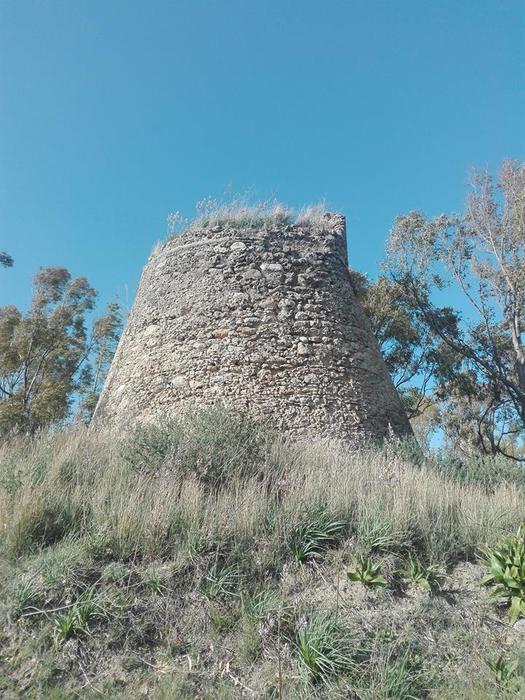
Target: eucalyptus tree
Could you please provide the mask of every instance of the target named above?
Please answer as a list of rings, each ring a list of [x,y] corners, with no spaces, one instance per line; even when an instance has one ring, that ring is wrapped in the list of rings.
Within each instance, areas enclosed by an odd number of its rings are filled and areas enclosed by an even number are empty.
[[[523,440],[525,431],[525,163],[505,161],[496,182],[487,172],[475,172],[471,182],[472,189],[464,212],[458,215],[443,214],[430,220],[418,210],[398,217],[389,237],[387,267],[389,279],[414,311],[417,321],[448,353],[449,361],[436,365],[434,378],[438,395],[445,402],[449,402],[448,417],[456,413],[454,423],[461,426],[461,415],[469,416],[468,420],[474,427],[474,442],[481,451],[494,454],[500,452],[517,459],[523,459]],[[435,292],[452,285],[461,294],[467,310],[461,313],[448,307],[439,308],[434,302]]]
[[[25,314],[14,306],[0,307],[0,433],[15,429],[30,433],[41,427],[66,419],[71,413],[77,391],[87,397],[99,388],[101,373],[107,365],[109,349],[114,346],[120,327],[120,313],[117,305],[111,305],[103,317],[94,322],[91,333],[87,331],[86,316],[94,307],[96,292],[84,276],[73,279],[65,268],[50,267],[41,269],[35,276],[31,306]]]

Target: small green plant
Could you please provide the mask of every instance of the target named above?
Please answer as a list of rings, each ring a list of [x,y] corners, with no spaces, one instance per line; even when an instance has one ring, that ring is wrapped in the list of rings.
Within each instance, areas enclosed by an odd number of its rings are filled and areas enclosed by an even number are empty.
[[[133,470],[143,474],[157,475],[170,456],[176,453],[181,439],[181,427],[173,421],[162,424],[148,424],[135,427],[123,443],[121,455]]]
[[[364,514],[362,519],[357,525],[357,535],[360,542],[366,549],[382,552],[405,550],[408,543],[408,536],[406,532],[395,528],[391,523],[382,519],[379,513],[372,514]]]
[[[236,595],[240,576],[239,571],[237,566],[233,565],[224,567],[218,570],[214,567],[208,571],[203,589],[204,594],[207,598],[212,599]]]
[[[488,571],[483,580],[483,584],[494,584],[493,596],[509,603],[509,615],[511,622],[515,622],[519,617],[525,615],[525,524],[522,524],[515,535],[505,538],[494,548],[485,548],[483,562]]]
[[[308,521],[299,526],[293,531],[291,541],[291,548],[293,556],[298,562],[302,563],[319,555],[328,548],[336,543],[346,529],[346,522],[331,519],[327,513],[325,507],[320,507]]]
[[[350,581],[359,582],[370,587],[384,587],[388,584],[386,580],[380,573],[380,563],[375,563],[368,557],[360,556],[355,569],[347,572],[347,576]]]
[[[146,573],[143,579],[144,586],[155,594],[160,595],[168,590],[166,574],[162,570],[154,569],[149,569]]]
[[[438,566],[434,564],[425,564],[411,554],[409,554],[409,559],[406,567],[398,572],[403,576],[412,581],[426,591],[431,592],[441,585],[445,579],[445,575],[441,572]]]
[[[80,636],[78,633],[79,631],[77,627],[76,618],[74,609],[71,609],[56,619],[54,628],[56,637],[63,641],[66,641],[71,638],[76,636]]]
[[[390,644],[377,650],[377,657],[373,659],[368,675],[365,673],[364,679],[367,690],[371,693],[366,697],[375,698],[384,698],[390,700],[421,700],[428,697],[428,691],[432,681],[431,674],[423,668],[421,657],[409,648],[402,650],[395,644]]]
[[[517,684],[521,678],[518,669],[518,659],[506,660],[502,653],[498,658],[493,660],[487,659],[486,661],[487,665],[494,674],[495,678],[497,684],[504,688],[509,688],[509,687]]]
[[[75,617],[78,630],[83,634],[88,633],[88,623],[97,613],[97,606],[92,600],[85,600],[77,604],[74,609]]]
[[[279,597],[278,593],[270,589],[265,589],[251,596],[242,596],[243,611],[251,622],[258,623],[268,618],[278,616],[285,617],[289,614],[290,605],[286,603]]]
[[[101,614],[98,604],[93,601],[90,597],[85,597],[80,599],[64,614],[58,617],[55,621],[54,629],[56,638],[65,641],[71,638],[83,638],[89,634],[89,622],[97,615]]]
[[[300,664],[307,672],[310,681],[315,683],[319,682],[329,686],[334,678],[351,671],[354,666],[351,655],[352,651],[349,634],[331,614],[319,614],[310,618],[297,632],[296,645]]]
[[[21,613],[39,597],[41,593],[41,587],[33,580],[27,580],[21,582],[17,587],[14,593],[14,605],[16,613]]]

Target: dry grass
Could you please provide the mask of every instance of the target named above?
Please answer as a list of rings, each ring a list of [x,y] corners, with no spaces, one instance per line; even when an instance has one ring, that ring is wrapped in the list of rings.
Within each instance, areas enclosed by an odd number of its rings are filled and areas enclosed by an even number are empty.
[[[514,483],[462,482],[402,457],[396,445],[352,453],[336,444],[290,445],[240,417],[225,417],[213,412],[201,419],[136,431],[124,436],[73,430],[32,438],[15,438],[0,447],[0,591],[4,600],[2,648],[6,662],[0,669],[0,694],[17,686],[19,676],[29,677],[27,697],[74,697],[81,686],[98,696],[133,697],[147,681],[152,697],[264,697],[299,697],[370,698],[479,697],[481,686],[494,697],[511,697],[485,663],[503,653],[514,659],[515,635],[481,586],[477,550],[516,530],[524,514],[525,492]],[[409,554],[449,572],[443,596],[400,585],[398,573]],[[308,663],[319,653],[328,653],[327,668],[344,669],[317,676],[301,658],[301,629],[312,629],[326,615],[338,618],[333,627],[351,659],[337,665],[339,641],[314,635]],[[347,581],[346,573],[360,554],[378,561],[389,586],[375,591]],[[86,600],[93,613],[78,638],[65,641],[56,635]],[[318,538],[309,549],[300,537]],[[297,549],[315,554],[298,558]]]
[[[55,541],[70,533],[97,536],[121,556],[138,551],[143,557],[167,556],[183,535],[201,547],[214,546],[219,541],[255,544],[266,537],[268,514],[273,518],[272,543],[277,551],[289,539],[292,531],[306,516],[323,506],[333,519],[345,521],[349,531],[365,542],[398,551],[415,550],[431,558],[444,561],[472,555],[481,544],[492,544],[503,534],[514,530],[524,511],[525,499],[521,490],[513,484],[503,483],[489,494],[481,484],[467,484],[409,464],[391,449],[350,452],[336,445],[286,445],[277,440],[266,445],[263,455],[243,454],[239,444],[234,454],[224,445],[201,445],[203,459],[229,462],[244,458],[258,461],[251,476],[241,477],[233,472],[219,488],[211,488],[187,468],[182,475],[177,473],[181,450],[188,450],[198,464],[199,456],[190,445],[163,456],[163,466],[153,474],[131,464],[125,455],[134,446],[108,434],[88,434],[81,429],[30,440],[18,439],[1,447],[0,529],[7,551],[19,556],[33,547]]]
[[[275,199],[269,199],[259,202],[253,202],[249,195],[238,195],[228,199],[216,199],[209,197],[198,202],[196,206],[196,216],[191,220],[186,220],[177,212],[171,213],[168,217],[168,234],[177,235],[183,232],[226,225],[233,228],[276,228],[296,223],[301,226],[315,227],[321,231],[325,225],[326,203],[322,202],[306,206],[297,211]]]

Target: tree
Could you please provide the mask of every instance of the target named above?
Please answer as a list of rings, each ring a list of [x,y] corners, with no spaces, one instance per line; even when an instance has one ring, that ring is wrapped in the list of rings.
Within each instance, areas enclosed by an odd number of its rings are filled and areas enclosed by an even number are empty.
[[[94,321],[91,338],[91,352],[93,356],[93,362],[86,366],[83,376],[83,398],[81,404],[81,416],[87,423],[91,418],[96,406],[101,389],[117,347],[122,329],[122,317],[120,306],[116,303],[109,303],[107,309],[106,314]]]
[[[14,262],[13,258],[8,254],[6,252],[0,251],[0,266],[8,267],[12,267]]]
[[[525,459],[521,454],[525,432],[525,349],[523,341],[525,306],[525,164],[508,161],[503,163],[497,184],[489,174],[476,172],[472,179],[472,189],[465,212],[460,215],[442,215],[430,220],[417,211],[398,217],[390,234],[387,266],[389,278],[415,312],[418,322],[446,351],[450,361],[436,365],[434,377],[438,399],[453,403],[466,422],[474,426],[474,442],[481,451],[492,454],[501,453],[517,459]],[[433,292],[444,288],[454,282],[470,312],[462,314],[435,305],[432,300]]]
[[[105,336],[113,336],[119,327],[120,319],[118,307],[110,306],[106,315],[94,323],[91,335],[86,332],[86,314],[93,309],[96,293],[84,277],[73,279],[65,268],[43,268],[35,275],[31,307],[26,315],[13,306],[0,307],[0,432],[4,433],[14,428],[29,432],[69,417],[76,392],[84,390],[91,378],[90,359],[94,352],[96,359],[103,344],[113,342]]]
[[[421,320],[410,298],[402,287],[382,275],[373,283],[369,283],[366,277],[356,272],[351,272],[354,288],[368,316],[375,338],[384,358],[394,385],[400,394],[410,419],[417,417],[427,410],[429,405],[429,396],[433,388],[433,381],[438,367],[449,361],[444,354],[442,344]],[[451,309],[446,308],[442,310],[443,319],[452,324],[457,322],[456,317]]]

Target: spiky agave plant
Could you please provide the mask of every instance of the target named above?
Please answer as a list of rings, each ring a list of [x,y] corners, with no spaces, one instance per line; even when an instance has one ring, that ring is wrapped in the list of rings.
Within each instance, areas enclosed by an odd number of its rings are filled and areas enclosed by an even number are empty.
[[[521,616],[525,616],[525,524],[521,524],[516,534],[505,538],[496,547],[482,549],[482,562],[489,571],[483,578],[483,584],[494,584],[493,596],[509,604],[509,618],[513,623]]]
[[[441,585],[445,579],[445,575],[436,564],[426,564],[411,554],[409,554],[409,559],[405,568],[399,571],[402,576],[409,579],[422,588],[430,593]]]
[[[358,559],[355,569],[348,571],[347,576],[350,581],[359,582],[370,587],[385,587],[387,583],[386,579],[381,575],[380,571],[381,567],[379,563],[376,563],[368,557],[362,556]]]

